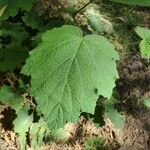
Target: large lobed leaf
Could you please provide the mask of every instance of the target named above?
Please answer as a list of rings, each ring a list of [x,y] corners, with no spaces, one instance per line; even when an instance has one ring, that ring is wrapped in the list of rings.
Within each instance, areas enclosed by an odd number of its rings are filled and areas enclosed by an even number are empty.
[[[98,95],[102,95],[109,98],[112,94],[113,87],[115,86],[115,81],[118,76],[116,68],[116,62],[115,62],[118,58],[117,52],[114,49],[113,45],[109,43],[107,39],[101,36],[95,35],[88,35],[83,37],[82,33],[77,27],[71,26],[64,26],[62,27],[53,29],[43,34],[42,41],[37,48],[34,49],[30,54],[30,56],[27,60],[26,64],[23,68],[22,73],[27,75],[31,75],[31,95],[35,97],[38,105],[37,110],[43,114],[45,120],[48,124],[50,129],[54,130],[63,126],[66,122],[71,121],[76,121],[82,111],[83,112],[94,113],[96,102]]]
[[[150,6],[150,0],[111,0],[113,1],[122,3],[130,5],[134,5],[145,6]]]

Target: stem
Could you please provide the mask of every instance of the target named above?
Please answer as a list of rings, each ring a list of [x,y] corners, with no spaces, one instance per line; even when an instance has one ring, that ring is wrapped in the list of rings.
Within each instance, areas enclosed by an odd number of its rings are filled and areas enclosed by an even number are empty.
[[[90,1],[78,10],[74,13],[73,12],[73,16],[75,16],[86,7],[95,0],[90,0]]]

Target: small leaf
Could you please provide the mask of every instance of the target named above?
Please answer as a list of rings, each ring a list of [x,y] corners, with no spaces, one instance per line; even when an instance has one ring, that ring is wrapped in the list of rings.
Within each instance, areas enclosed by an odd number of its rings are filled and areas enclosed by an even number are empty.
[[[112,98],[109,100],[105,100],[104,107],[105,109],[104,114],[104,118],[108,119],[114,124],[115,128],[116,128],[120,129],[124,127],[125,117],[118,112],[117,109],[114,108],[114,104],[116,100]]]
[[[45,135],[45,130],[46,132],[45,128],[43,128],[41,127],[38,133],[38,140],[37,138],[38,144],[38,148],[42,150],[43,139]]]
[[[146,28],[139,27],[138,26],[135,30],[138,35],[142,38],[142,40],[140,44],[140,49],[142,57],[145,57],[150,58],[150,30]]]
[[[33,119],[33,115],[28,115],[28,108],[23,108],[19,110],[18,113],[17,117],[14,121],[13,123],[15,126],[15,128],[14,128],[16,132],[17,133],[22,134],[20,133],[27,132],[28,132],[28,130],[32,123]]]
[[[102,139],[98,137],[91,137],[87,139],[86,139],[84,143],[84,145],[83,145],[85,150],[106,150],[104,147],[104,143],[103,139]]]
[[[0,30],[0,36],[2,36],[2,30]],[[1,42],[1,39],[0,42]],[[1,45],[0,45],[1,46]],[[0,47],[1,48],[1,47]]]
[[[69,139],[70,134],[62,128],[61,128],[56,131],[57,132],[51,133],[51,134],[54,140],[59,142],[62,141],[60,142],[64,141],[63,142],[67,141],[68,137]]]
[[[31,145],[32,148],[35,149],[38,147],[38,149],[42,149],[43,139],[46,135],[44,134],[49,131],[47,127],[47,125],[42,118],[36,123],[33,123],[30,128],[29,135],[30,135]]]
[[[147,98],[146,100],[145,98],[143,103],[149,110],[150,108],[150,98]]]
[[[142,40],[140,44],[140,50],[143,58],[144,57],[150,58],[150,39],[148,40],[149,39],[146,40]]]
[[[26,11],[30,11],[32,7],[32,2],[33,4],[34,0],[0,0],[0,8],[4,8],[6,5],[7,7],[4,12],[2,16],[1,15],[1,19],[8,19],[9,16],[13,16],[17,15],[17,14],[20,8],[21,9]]]
[[[135,30],[138,35],[143,39],[145,39],[145,40],[150,38],[150,29],[142,27],[136,27],[136,29]]]
[[[40,18],[37,14],[33,12],[28,12],[30,13],[26,13],[25,16],[22,17],[23,20],[27,27],[28,26],[29,26],[33,29],[39,29],[42,25],[42,18]]]
[[[26,146],[26,135],[27,137],[26,133],[23,133],[19,135],[18,139],[20,143],[20,150],[25,150]]]
[[[14,45],[16,44],[12,45],[9,47],[6,48],[8,49],[2,49],[1,51],[2,55],[0,57],[0,71],[4,72],[7,71],[13,71],[15,68],[20,67],[23,62],[28,56],[28,54],[29,50],[26,48],[21,47],[18,45]]]
[[[17,118],[13,121],[14,127],[15,132],[18,133],[19,137],[19,141],[21,146],[21,150],[25,150],[26,143],[26,139],[27,133],[29,129],[29,128],[32,124],[33,120],[33,115],[28,115],[28,108],[23,108],[19,110],[17,114]]]
[[[18,94],[14,88],[6,86],[3,86],[0,90],[0,101],[4,104],[11,107],[12,108],[17,112],[18,112],[22,107],[21,103],[23,102],[23,98],[19,93]]]
[[[7,7],[7,5],[4,6],[4,7],[0,9],[0,18],[2,16],[5,11]]]
[[[36,149],[38,141],[37,140],[38,135],[39,127],[37,123],[35,123],[31,125],[30,130],[30,135],[31,147],[34,149]]]
[[[0,71],[4,71],[2,72],[8,71],[12,71],[16,68],[21,66],[21,65],[28,56],[29,48],[25,46],[22,46],[22,44],[29,36],[25,29],[22,25],[23,24],[17,23],[3,23],[2,26],[2,34],[3,38],[7,38],[11,40],[6,44],[3,44],[3,47],[0,48]]]

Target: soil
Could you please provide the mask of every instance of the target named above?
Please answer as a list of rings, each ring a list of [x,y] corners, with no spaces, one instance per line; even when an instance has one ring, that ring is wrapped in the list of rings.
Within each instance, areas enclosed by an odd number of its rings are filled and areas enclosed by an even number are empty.
[[[117,90],[120,96],[120,98],[122,102],[121,106],[126,116],[126,120],[123,131],[123,135],[122,137],[123,143],[120,148],[119,150],[134,150],[132,149],[139,150],[149,150],[150,148],[150,129],[149,127],[150,123],[149,114],[150,116],[150,111],[145,108],[141,103],[143,99],[149,97],[150,91],[150,67],[148,61],[145,59],[141,58],[139,54],[137,54],[130,56],[128,55],[123,58],[118,64],[118,69],[120,78],[117,80],[116,85]]]

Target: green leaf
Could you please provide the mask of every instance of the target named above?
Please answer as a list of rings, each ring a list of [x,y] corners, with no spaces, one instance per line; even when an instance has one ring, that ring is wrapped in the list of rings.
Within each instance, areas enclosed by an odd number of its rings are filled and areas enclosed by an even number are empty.
[[[42,149],[43,139],[46,135],[44,134],[47,132],[49,132],[47,125],[42,118],[36,123],[33,123],[30,128],[30,132],[29,133],[31,142],[31,146],[34,150],[35,149],[38,147],[38,149]]]
[[[22,44],[29,36],[27,32],[26,32],[24,27],[19,23],[4,23],[6,24],[2,24],[2,33],[3,39],[1,43],[5,43],[5,39],[9,39],[11,40],[7,43],[2,45],[4,46],[0,48],[0,71],[4,71],[2,72],[8,71],[12,71],[16,68],[21,66],[21,65],[28,56],[29,48],[24,46],[22,46]]]
[[[34,149],[36,149],[37,145],[37,140],[39,127],[37,123],[36,124],[32,124],[30,128],[30,135],[31,147]]]
[[[83,37],[82,33],[77,27],[71,26],[65,26],[53,29],[44,33],[42,37],[42,41],[30,54],[30,56],[27,60],[26,64],[23,68],[22,73],[27,75],[31,75],[31,95],[34,96],[37,102],[37,111],[41,112],[44,116],[45,121],[48,123],[50,129],[53,130],[57,129],[63,126],[67,122],[72,121],[76,121],[79,116],[81,112],[87,112],[93,114],[96,104],[96,100],[98,99],[98,95],[102,95],[109,98],[112,94],[112,91],[115,85],[115,81],[118,76],[115,62],[118,58],[118,53],[114,50],[114,46],[105,38],[101,36],[95,35],[88,35]],[[95,89],[97,89],[97,93],[95,95]]]
[[[104,147],[104,143],[103,139],[102,139],[98,137],[91,137],[87,139],[86,139],[83,146],[84,148],[84,150],[106,150]]]
[[[145,98],[147,99],[144,99],[143,103],[149,110],[150,108],[150,98]]]
[[[63,141],[64,142],[68,140],[70,135],[70,133],[69,133],[62,128],[58,129],[56,132],[52,133],[51,134],[52,138],[56,141],[58,142],[62,142]]]
[[[130,5],[134,5],[145,6],[150,6],[150,0],[111,0],[113,1],[122,3]]]
[[[23,20],[27,27],[28,26],[29,26],[33,28],[34,29],[39,29],[42,25],[42,18],[39,17],[36,13],[32,12],[28,13],[26,13],[25,16],[22,17]]]
[[[43,141],[45,134],[45,129],[43,128],[42,127],[38,133],[38,141],[37,139],[38,143],[38,146],[39,150],[42,150]]]
[[[32,7],[32,2],[33,4],[34,0],[0,0],[0,9],[4,8],[6,5],[7,7],[1,17],[1,19],[8,19],[9,16],[13,16],[17,15],[17,14],[19,10],[19,9],[27,11],[30,11]]]
[[[105,109],[104,114],[104,118],[109,119],[114,125],[114,127],[120,129],[124,127],[125,117],[118,112],[117,109],[114,108],[114,105],[116,100],[113,98],[109,99],[111,100],[105,100],[104,107]]]
[[[33,115],[28,115],[28,108],[23,108],[19,110],[18,113],[17,118],[14,120],[13,124],[15,125],[15,129],[16,133],[19,133],[20,134],[24,132],[27,132],[32,123],[33,119]]]
[[[7,7],[7,5],[6,5],[0,9],[0,18],[2,16],[5,11]]]
[[[150,58],[150,39],[148,40],[142,40],[140,44],[140,50],[143,58],[144,57]]]
[[[140,44],[140,49],[142,57],[146,57],[150,58],[150,30],[146,28],[139,27],[138,26],[135,30],[138,35],[142,38],[142,40]]]
[[[14,129],[17,134],[18,132],[19,137],[19,141],[21,146],[21,150],[25,150],[26,143],[26,139],[27,133],[29,129],[29,128],[32,124],[33,120],[33,115],[28,115],[28,108],[23,108],[19,110],[17,114],[17,118],[15,119],[13,123],[14,125]]]
[[[21,103],[23,102],[23,98],[19,93],[18,94],[14,88],[6,86],[3,86],[0,90],[0,101],[4,104],[11,107],[17,112],[18,112],[18,110],[22,108],[22,107]]]
[[[29,36],[25,29],[25,27],[20,23],[13,23],[6,22],[2,23],[2,36],[7,37],[9,36],[11,38],[11,42],[16,44],[20,44],[21,46],[21,42],[22,42],[28,38]]]
[[[0,52],[1,53],[0,60],[0,71],[4,72],[7,71],[12,71],[16,68],[21,66],[22,62],[27,58],[29,50],[26,48],[21,47],[17,45],[13,45],[11,46],[6,49],[1,49]]]
[[[141,38],[147,40],[145,39],[150,39],[150,29],[142,27],[136,27],[135,32],[136,30],[136,32]]]
[[[0,30],[0,36],[2,36],[2,30]],[[1,39],[0,41],[1,43]]]

